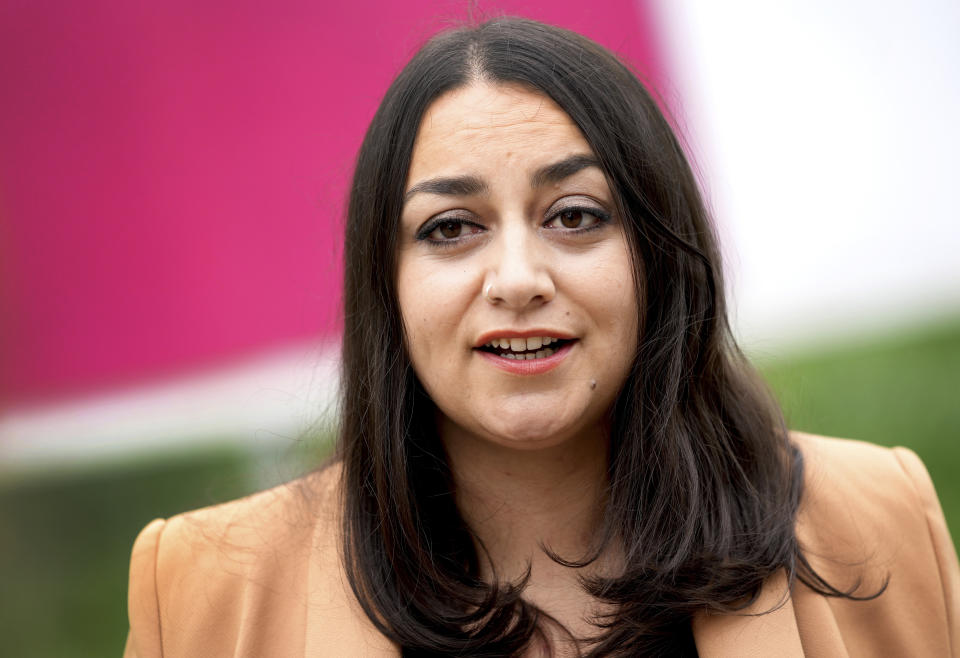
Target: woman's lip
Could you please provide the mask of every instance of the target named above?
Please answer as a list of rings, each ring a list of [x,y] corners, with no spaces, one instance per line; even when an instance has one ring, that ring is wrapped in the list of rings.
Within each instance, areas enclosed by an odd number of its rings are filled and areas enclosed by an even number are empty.
[[[555,353],[547,357],[527,360],[510,359],[491,352],[480,350],[475,350],[477,354],[496,367],[509,373],[519,375],[536,375],[545,373],[557,367],[569,354],[576,342],[567,342],[557,349]]]
[[[486,332],[479,337],[474,347],[481,347],[495,339],[504,338],[550,337],[565,340],[574,340],[576,336],[567,332],[550,329],[538,328],[520,331],[516,330],[498,330]]]

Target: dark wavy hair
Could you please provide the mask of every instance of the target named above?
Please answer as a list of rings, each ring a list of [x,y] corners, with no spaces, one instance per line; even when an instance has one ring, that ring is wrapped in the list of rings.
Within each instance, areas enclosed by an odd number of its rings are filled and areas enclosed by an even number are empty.
[[[695,654],[689,621],[697,610],[733,611],[755,600],[765,579],[783,568],[791,584],[798,578],[823,594],[850,597],[819,578],[801,553],[794,526],[803,486],[803,462],[790,441],[781,413],[733,341],[726,318],[718,248],[704,204],[682,148],[654,100],[630,69],[603,47],[571,31],[512,17],[444,32],[429,40],[393,81],[369,127],[357,158],[346,225],[342,405],[339,457],[344,467],[344,558],[348,579],[366,615],[408,655],[508,656],[522,652],[541,631],[548,617],[522,598],[524,583],[483,582],[473,535],[456,507],[453,480],[435,422],[435,407],[419,383],[406,350],[395,282],[398,227],[413,146],[424,110],[441,94],[476,81],[520,84],[551,97],[576,124],[594,151],[615,195],[632,252],[639,302],[639,347],[631,372],[612,409],[606,503],[595,549],[587,556],[551,558],[570,567],[584,566],[613,544],[626,557],[621,574],[582,580],[585,590],[614,610],[584,644],[591,655]]]

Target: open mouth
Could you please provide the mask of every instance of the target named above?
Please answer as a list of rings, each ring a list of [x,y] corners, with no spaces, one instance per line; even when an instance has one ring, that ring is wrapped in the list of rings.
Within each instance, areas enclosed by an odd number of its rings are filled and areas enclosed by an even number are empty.
[[[507,359],[518,360],[528,360],[543,359],[551,356],[568,344],[574,343],[575,339],[562,339],[546,336],[542,337],[514,338],[506,338],[494,339],[476,349]]]

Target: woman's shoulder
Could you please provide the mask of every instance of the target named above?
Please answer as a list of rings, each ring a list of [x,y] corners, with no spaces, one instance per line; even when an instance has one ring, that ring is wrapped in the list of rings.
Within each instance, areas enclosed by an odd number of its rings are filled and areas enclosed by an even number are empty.
[[[798,516],[798,536],[809,545],[831,552],[844,552],[850,557],[850,550],[876,544],[892,549],[906,543],[916,544],[921,535],[910,532],[923,530],[922,537],[929,537],[931,532],[946,535],[946,525],[932,482],[921,460],[912,450],[902,447],[888,448],[856,440],[832,438],[793,432],[790,437],[802,454],[804,469],[804,490]],[[937,526],[927,532],[927,525]]]
[[[293,481],[244,498],[150,522],[135,540],[131,558],[128,604],[131,631],[126,654],[131,656],[176,655],[219,655],[245,636],[245,619],[257,619],[257,628],[248,641],[285,646],[303,636],[302,622],[315,569],[336,570],[339,566],[339,487],[341,467],[337,463]],[[259,656],[255,645],[240,653]]]
[[[299,478],[235,500],[182,513],[168,519],[156,519],[142,531],[135,544],[135,552],[146,544],[165,557],[171,557],[175,553],[191,554],[195,558],[199,549],[215,548],[220,556],[238,558],[248,551],[257,551],[265,545],[278,546],[285,542],[297,542],[314,533],[317,526],[335,523],[338,513],[339,484],[341,467],[339,463],[333,463],[321,469]]]
[[[898,656],[901,649],[915,654],[920,646],[960,649],[956,635],[960,630],[960,566],[933,484],[921,460],[912,450],[902,447],[886,448],[858,441],[794,433],[790,437],[803,455],[806,482],[797,520],[797,536],[804,554],[816,572],[833,587],[865,598],[882,591],[881,596],[865,601],[831,597],[828,609],[806,586],[793,592],[798,622],[815,620],[829,609],[831,623],[810,625],[820,634],[840,630],[852,656],[860,650],[866,655],[884,646],[889,654]],[[872,633],[849,632],[871,619]]]
[[[934,516],[943,517],[931,478],[920,459],[911,449],[904,447],[885,447],[857,440],[833,438],[792,431],[791,438],[802,454],[805,474],[804,497],[800,516],[812,514],[819,516],[862,514],[869,518],[891,520],[898,518],[909,518],[934,512]]]

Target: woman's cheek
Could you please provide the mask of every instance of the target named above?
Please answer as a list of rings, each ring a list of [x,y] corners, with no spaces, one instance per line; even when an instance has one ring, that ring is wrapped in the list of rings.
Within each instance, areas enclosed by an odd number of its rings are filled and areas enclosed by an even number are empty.
[[[440,374],[430,364],[434,362],[441,364],[448,359],[458,334],[458,329],[469,306],[469,289],[466,282],[468,271],[449,262],[437,262],[432,259],[420,259],[403,265],[399,281],[401,310],[404,321],[409,351],[422,381],[426,378]]]

